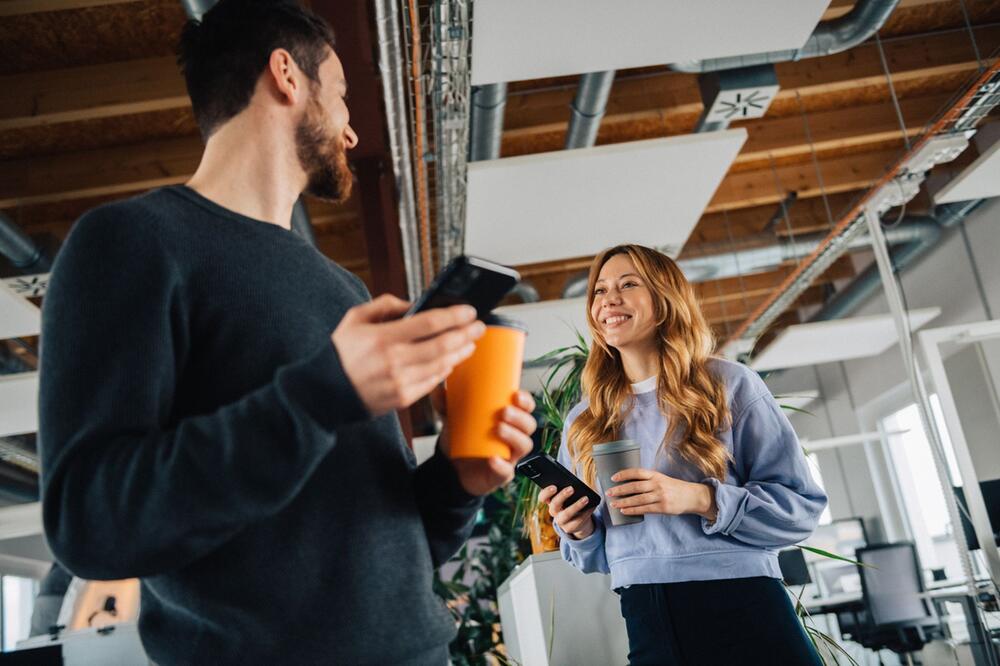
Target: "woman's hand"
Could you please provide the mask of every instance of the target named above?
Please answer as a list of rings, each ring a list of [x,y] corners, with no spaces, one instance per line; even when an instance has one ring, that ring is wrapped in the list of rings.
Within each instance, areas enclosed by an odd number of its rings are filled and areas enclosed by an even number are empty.
[[[583,539],[591,535],[595,529],[594,522],[591,517],[597,506],[588,507],[589,499],[584,497],[571,505],[565,507],[565,502],[573,495],[573,487],[568,487],[559,492],[555,485],[544,488],[539,495],[539,500],[548,504],[550,514],[557,525],[574,539],[578,540]]]
[[[714,522],[717,514],[717,507],[712,487],[706,484],[689,482],[674,478],[653,470],[630,468],[619,472],[611,477],[614,482],[626,482],[612,488],[606,492],[610,506],[618,508],[626,515],[641,515],[651,513],[657,513],[669,515],[695,514],[705,518],[710,522]]]

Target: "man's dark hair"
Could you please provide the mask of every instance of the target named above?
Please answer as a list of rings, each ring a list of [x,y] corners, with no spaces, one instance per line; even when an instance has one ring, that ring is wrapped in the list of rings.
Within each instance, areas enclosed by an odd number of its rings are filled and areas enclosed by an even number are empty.
[[[278,48],[286,49],[306,76],[318,83],[320,66],[334,45],[334,32],[324,21],[291,0],[221,0],[198,20],[191,20],[184,26],[179,46],[179,62],[184,74],[195,117],[203,136],[207,138],[220,126],[239,113],[249,104],[259,77],[267,66],[271,53]]]

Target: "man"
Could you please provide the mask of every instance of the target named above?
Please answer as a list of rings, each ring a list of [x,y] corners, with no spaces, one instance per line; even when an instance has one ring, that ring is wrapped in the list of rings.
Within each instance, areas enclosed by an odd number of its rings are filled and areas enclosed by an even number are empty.
[[[208,142],[200,166],[189,182],[93,210],[78,221],[59,255],[45,303],[40,397],[43,515],[52,552],[74,574],[91,579],[142,578],[141,634],[146,651],[158,664],[444,664],[455,623],[432,591],[432,572],[465,541],[483,496],[511,479],[513,462],[530,450],[532,400],[520,392],[500,417],[497,433],[512,447],[512,460],[449,461],[445,431],[432,458],[417,468],[394,413],[430,392],[471,350],[484,329],[470,307],[443,308],[400,320],[408,303],[387,295],[370,302],[363,284],[288,230],[292,207],[302,190],[333,200],[345,200],[352,184],[344,153],[359,141],[349,124],[344,76],[328,26],[290,1],[223,0],[200,22],[186,25],[180,55],[197,121]]]

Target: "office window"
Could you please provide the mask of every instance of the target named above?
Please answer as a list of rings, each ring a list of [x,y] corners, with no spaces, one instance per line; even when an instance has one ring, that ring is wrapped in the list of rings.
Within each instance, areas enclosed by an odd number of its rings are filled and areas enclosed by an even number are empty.
[[[0,581],[0,588],[2,599],[0,606],[0,626],[2,637],[1,651],[8,651],[13,650],[18,642],[28,637],[30,629],[30,622],[34,599],[37,592],[38,582],[32,579],[13,576],[1,576]]]
[[[903,431],[886,437],[902,508],[902,513],[907,522],[924,569],[944,568],[947,578],[960,578],[962,574],[955,538],[941,486],[937,474],[930,443],[925,433],[916,404],[910,404],[884,418],[881,423],[886,432]],[[942,438],[953,480],[958,482],[959,478],[937,398],[934,394],[931,398],[933,415]]]

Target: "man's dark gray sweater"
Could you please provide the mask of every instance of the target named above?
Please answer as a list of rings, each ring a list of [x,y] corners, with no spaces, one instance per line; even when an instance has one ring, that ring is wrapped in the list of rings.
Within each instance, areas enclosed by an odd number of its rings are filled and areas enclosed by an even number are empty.
[[[142,578],[141,637],[150,657],[161,664],[349,664],[442,663],[455,623],[432,589],[432,569],[447,559],[467,537],[480,501],[464,492],[450,463],[438,453],[418,468],[393,414],[372,419],[346,376],[330,337],[348,308],[367,300],[364,284],[289,231],[227,211],[185,187],[173,187],[93,210],[78,221],[60,252],[44,304],[40,392],[42,483],[45,530],[54,554],[72,573],[87,579]]]

